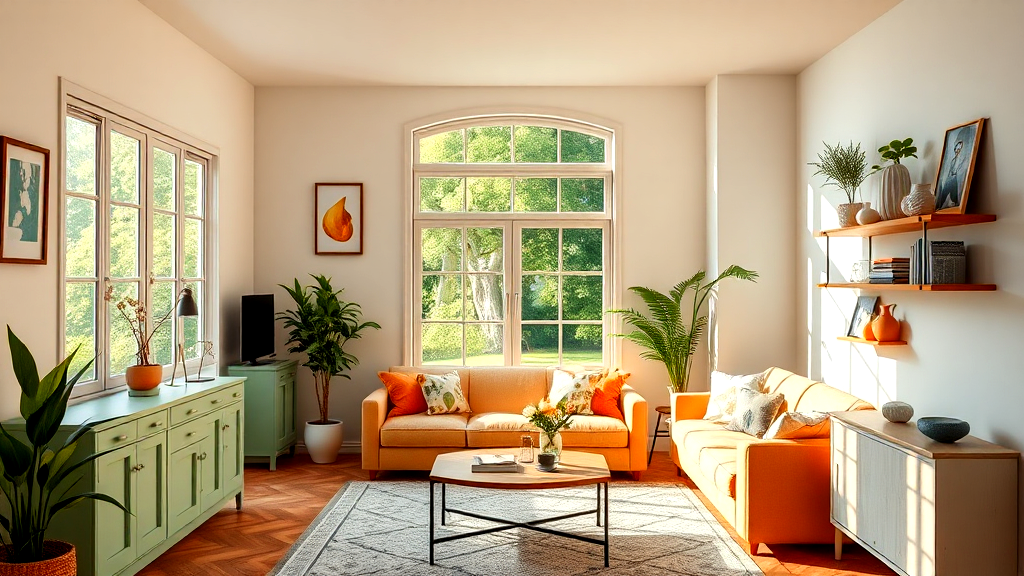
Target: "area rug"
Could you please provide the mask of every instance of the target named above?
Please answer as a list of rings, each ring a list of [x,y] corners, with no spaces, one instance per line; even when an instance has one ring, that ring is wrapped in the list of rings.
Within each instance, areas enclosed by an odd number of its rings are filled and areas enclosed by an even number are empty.
[[[610,568],[604,568],[602,546],[519,528],[435,545],[435,565],[428,564],[429,483],[408,481],[349,482],[330,502],[271,573],[276,576],[387,575],[416,576],[578,576],[607,575],[764,576],[691,490],[682,485],[615,483],[610,485]],[[520,522],[594,508],[596,492],[595,487],[524,491],[483,489],[447,486],[448,506]],[[489,522],[449,513],[446,527],[436,523],[436,537],[496,526]],[[552,527],[596,538],[603,538],[603,528],[598,528],[592,515],[557,522]]]

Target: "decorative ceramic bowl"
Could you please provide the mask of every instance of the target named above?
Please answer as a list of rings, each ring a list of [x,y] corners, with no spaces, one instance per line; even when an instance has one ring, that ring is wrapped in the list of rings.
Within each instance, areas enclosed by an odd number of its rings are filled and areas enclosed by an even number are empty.
[[[937,442],[952,443],[966,436],[970,432],[970,427],[969,423],[955,418],[943,417],[922,417],[917,422],[917,426],[920,432]]]
[[[895,423],[906,423],[913,417],[914,411],[911,405],[904,402],[894,401],[883,404],[881,411],[883,416],[889,421]]]

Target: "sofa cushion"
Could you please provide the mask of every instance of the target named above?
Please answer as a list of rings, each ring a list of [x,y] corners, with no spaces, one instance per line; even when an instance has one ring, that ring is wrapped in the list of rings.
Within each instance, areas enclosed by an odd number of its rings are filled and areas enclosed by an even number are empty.
[[[731,420],[735,411],[737,396],[737,391],[740,387],[758,391],[762,391],[765,374],[761,373],[747,375],[735,376],[713,370],[711,375],[710,398],[704,419],[714,422],[726,423]]]
[[[619,448],[628,446],[629,432],[623,421],[612,417],[592,415],[577,415],[572,417],[570,428],[559,431],[563,441],[563,448],[584,447]]]
[[[567,411],[582,415],[592,415],[591,402],[597,386],[607,375],[607,370],[573,372],[560,369],[554,372],[549,399],[552,404],[556,404],[564,400]]]
[[[821,382],[815,381],[780,368],[775,367],[768,370],[765,378],[763,392],[781,392],[787,399],[780,410],[806,412],[815,411],[824,412],[874,409],[872,405],[856,397]]]
[[[763,439],[791,439],[826,438],[830,437],[830,418],[827,413],[819,412],[783,412],[772,424],[764,435]]]
[[[466,446],[466,430],[468,415],[464,414],[445,414],[437,415],[418,414],[392,417],[387,419],[381,427],[380,435],[382,447],[457,447],[461,448]]]
[[[749,389],[743,388],[738,390],[736,410],[732,419],[725,427],[729,430],[738,431],[746,433],[757,438],[762,438],[780,411],[780,407],[785,399],[781,393],[762,393]]]
[[[592,412],[596,415],[609,416],[624,421],[625,417],[620,407],[622,388],[631,373],[615,370],[611,371],[596,387],[591,403]]]
[[[500,412],[519,414],[527,404],[536,403],[547,395],[547,373],[544,367],[475,367],[470,369],[473,387],[470,403],[473,411],[481,413]]]
[[[471,369],[463,367],[450,367],[429,365],[427,366],[391,366],[388,371],[394,373],[410,374],[414,376],[421,374],[443,375],[451,372],[454,370],[459,374],[460,380],[460,385],[464,396],[467,401],[472,405]]]
[[[377,375],[386,387],[389,400],[393,407],[388,415],[390,417],[423,413],[427,411],[427,406],[422,389],[414,375],[380,371]]]
[[[717,489],[731,498],[736,498],[736,471],[737,445],[743,442],[750,442],[750,436],[740,432],[726,430],[722,425],[702,420],[679,420],[672,423],[671,432],[673,441],[677,448],[682,450],[689,459],[697,464],[702,474],[713,481]]]
[[[460,376],[456,370],[444,375],[418,374],[417,381],[421,386],[427,406],[427,413],[431,415],[460,413],[468,413],[472,412],[460,385]]]
[[[520,447],[522,436],[536,430],[523,415],[497,412],[477,414],[470,417],[466,427],[466,435],[467,445],[472,448],[507,447]]]

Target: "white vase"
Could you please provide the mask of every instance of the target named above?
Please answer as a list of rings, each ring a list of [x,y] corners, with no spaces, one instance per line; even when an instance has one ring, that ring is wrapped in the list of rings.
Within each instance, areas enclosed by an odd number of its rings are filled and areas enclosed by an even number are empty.
[[[870,202],[864,202],[864,206],[856,215],[856,220],[858,224],[863,225],[872,224],[880,221],[881,219],[879,212],[872,208]]]
[[[887,220],[902,218],[906,216],[900,205],[903,199],[910,193],[911,181],[909,170],[903,164],[892,164],[883,169],[881,175],[882,179],[879,197],[878,210],[882,219]]]
[[[909,216],[924,215],[933,213],[935,209],[935,198],[932,192],[932,184],[928,183],[926,184],[915,184],[910,195],[903,199],[901,206],[904,213]]]
[[[325,425],[307,421],[304,433],[304,442],[311,459],[316,463],[325,464],[334,462],[342,445],[343,433],[343,422],[331,420]]]

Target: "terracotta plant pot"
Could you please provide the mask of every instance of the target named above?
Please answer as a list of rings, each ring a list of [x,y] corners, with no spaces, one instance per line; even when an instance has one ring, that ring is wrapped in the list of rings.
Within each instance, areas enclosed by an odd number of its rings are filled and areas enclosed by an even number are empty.
[[[136,392],[131,395],[156,395],[158,387],[162,379],[163,369],[161,365],[135,365],[127,368],[125,374],[126,383],[131,392]]]
[[[7,563],[7,550],[0,546],[0,576],[75,576],[77,572],[77,563],[74,545],[66,542],[54,540],[48,540],[43,543],[45,560],[38,562],[15,564]]]
[[[892,316],[892,310],[897,305],[891,304],[881,306],[881,314],[874,319],[871,324],[872,331],[879,342],[889,342],[898,341],[900,337],[901,327],[900,321],[896,319]]]

